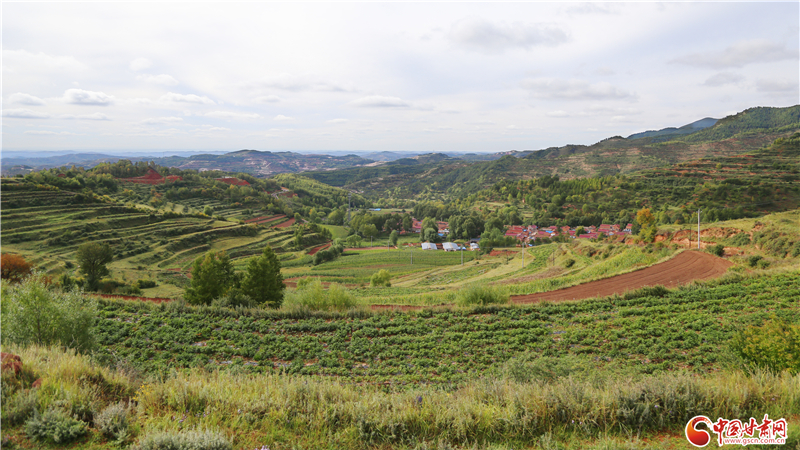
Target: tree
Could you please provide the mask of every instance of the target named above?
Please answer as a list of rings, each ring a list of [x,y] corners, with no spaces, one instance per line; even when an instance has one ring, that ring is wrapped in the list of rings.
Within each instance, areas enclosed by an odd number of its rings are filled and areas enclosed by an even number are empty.
[[[283,302],[285,286],[281,272],[281,266],[271,246],[267,245],[263,250],[262,255],[249,259],[246,271],[241,287],[242,292],[260,304],[274,308],[279,308]]]
[[[56,345],[73,348],[84,352],[92,349],[94,342],[92,330],[97,313],[97,302],[93,297],[84,295],[77,291],[57,292],[48,288],[46,277],[34,275],[25,279],[21,283],[12,285],[4,282],[2,286],[2,305],[3,344],[12,343],[22,345],[34,344],[43,346]]]
[[[390,273],[386,269],[382,269],[372,275],[370,279],[370,286],[375,287],[390,287],[391,285],[390,281],[391,277]]]
[[[365,224],[361,227],[360,231],[362,235],[366,238],[372,238],[376,237],[379,233],[377,227],[373,224],[369,223],[371,224]]]
[[[394,230],[390,233],[389,239],[389,243],[393,246],[397,246],[397,245],[399,237],[398,231]]]
[[[193,263],[191,271],[192,278],[190,286],[186,289],[185,298],[189,303],[209,305],[215,299],[220,297],[226,293],[230,287],[234,286],[237,280],[231,263],[229,258],[224,251],[218,253],[212,252],[207,253],[204,257],[198,257]]]
[[[636,221],[644,228],[649,226],[653,224],[656,219],[649,208],[643,208],[637,212]]]
[[[109,274],[109,269],[105,266],[113,260],[113,253],[109,245],[105,243],[101,244],[96,242],[88,242],[79,246],[76,253],[76,258],[81,272],[86,275],[86,288],[91,291],[96,291],[101,278]]]
[[[22,256],[14,254],[3,253],[0,257],[0,270],[2,279],[8,280],[13,283],[17,283],[21,281],[32,273],[32,265],[25,260]]]

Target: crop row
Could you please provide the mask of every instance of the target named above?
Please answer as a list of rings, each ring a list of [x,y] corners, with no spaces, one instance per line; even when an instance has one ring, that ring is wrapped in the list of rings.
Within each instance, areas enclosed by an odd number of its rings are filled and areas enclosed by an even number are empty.
[[[465,380],[499,368],[512,358],[541,355],[552,356],[574,355],[596,366],[626,366],[636,371],[649,372],[682,368],[713,370],[732,336],[747,325],[759,324],[773,316],[800,323],[797,302],[800,297],[800,277],[793,273],[704,287],[687,287],[659,296],[636,295],[577,302],[475,310],[399,312],[375,314],[327,315],[296,317],[279,312],[257,311],[237,313],[224,309],[185,307],[177,304],[154,306],[104,300],[97,334],[106,351],[127,358],[147,371],[162,372],[172,368],[236,366],[259,372],[287,371],[296,373],[343,377],[358,382],[387,383],[444,383]]]

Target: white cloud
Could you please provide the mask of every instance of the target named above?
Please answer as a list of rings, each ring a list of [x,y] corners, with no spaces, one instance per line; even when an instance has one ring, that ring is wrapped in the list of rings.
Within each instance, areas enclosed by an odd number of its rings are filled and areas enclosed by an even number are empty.
[[[757,90],[761,92],[778,93],[786,93],[797,92],[800,88],[800,82],[797,80],[792,81],[787,79],[782,80],[770,79],[759,79],[756,83]]]
[[[351,86],[347,86],[337,82],[322,79],[314,75],[307,74],[299,75],[287,73],[282,73],[277,75],[265,77],[260,79],[251,81],[243,84],[244,88],[264,88],[277,89],[289,91],[321,91],[344,92],[349,92],[355,89]]]
[[[90,120],[107,121],[111,120],[106,114],[100,113],[95,113],[91,114],[76,115],[66,114],[58,116],[58,118],[72,120],[72,119],[85,120]]]
[[[602,4],[591,2],[584,2],[567,8],[567,12],[570,14],[579,15],[601,15],[616,14],[617,12],[613,5],[609,4]]]
[[[169,92],[168,94],[164,94],[160,99],[161,102],[170,103],[189,103],[202,104],[215,105],[216,103],[212,100],[205,96],[200,96],[193,94],[180,94]]]
[[[29,52],[25,50],[9,50],[3,49],[3,72],[25,76],[29,76],[33,73],[39,72],[45,74],[59,73],[60,74],[81,72],[87,69],[87,66],[80,62],[75,58],[71,56],[52,56],[42,52],[36,53]]]
[[[24,134],[29,135],[41,135],[45,136],[54,135],[78,135],[75,133],[69,132],[63,131],[65,132],[56,132],[45,130],[29,130],[24,132]]]
[[[41,106],[46,105],[46,102],[40,98],[24,93],[14,93],[9,98],[9,102],[14,103],[27,105],[34,106]]]
[[[335,119],[327,120],[326,123],[334,124],[347,123],[348,121],[348,119],[340,118]]]
[[[772,62],[798,58],[798,50],[789,48],[764,39],[753,39],[755,40],[741,41],[728,47],[724,50],[690,54],[673,60],[669,62],[699,67],[706,67],[718,69],[740,67],[754,63]]]
[[[606,82],[592,83],[582,80],[578,80],[574,79],[568,80],[549,78],[539,78],[535,79],[526,79],[521,82],[521,87],[529,91],[534,98],[547,99],[582,100],[617,99],[623,99],[635,97],[635,94],[624,91]]]
[[[2,111],[2,116],[5,117],[15,118],[32,119],[43,119],[52,117],[48,114],[34,111],[26,109],[7,109]]]
[[[167,117],[149,118],[141,121],[140,124],[151,125],[169,124],[182,123],[184,120],[180,117],[170,116],[172,117]]]
[[[546,113],[546,116],[550,117],[559,118],[563,118],[570,117],[570,115],[568,112],[561,110],[557,110],[555,111],[551,111]]]
[[[273,103],[281,101],[281,100],[278,96],[274,95],[269,95],[265,96],[261,96],[254,99],[255,102],[260,103]]]
[[[143,57],[140,57],[135,59],[130,62],[129,66],[131,70],[138,71],[146,69],[152,66],[152,62],[148,59]]]
[[[136,77],[137,80],[142,81],[149,83],[158,84],[168,86],[174,86],[180,83],[173,77],[169,75],[165,74],[155,75],[151,75],[143,74]]]
[[[68,89],[64,94],[64,101],[71,104],[102,106],[107,106],[114,103],[114,97],[101,92],[88,91],[80,89]]]
[[[391,97],[385,96],[373,95],[371,96],[367,96],[350,102],[350,105],[360,107],[410,107],[411,105],[407,102],[397,97]]]
[[[478,18],[467,18],[456,22],[450,30],[449,37],[453,42],[468,49],[487,54],[499,54],[509,49],[518,48],[529,49],[536,46],[556,46],[569,41],[569,35],[564,29],[553,24],[526,24],[518,22],[508,23],[494,23]]]
[[[260,114],[252,113],[251,114],[245,113],[239,113],[227,111],[213,111],[205,114],[205,116],[209,117],[225,119],[241,120],[256,119],[261,118]]]
[[[707,86],[721,86],[729,84],[735,84],[740,82],[744,80],[744,77],[742,75],[728,72],[722,72],[714,75],[708,78],[703,84]]]
[[[273,120],[278,121],[289,121],[294,120],[294,118],[282,115],[278,115],[274,117]]]

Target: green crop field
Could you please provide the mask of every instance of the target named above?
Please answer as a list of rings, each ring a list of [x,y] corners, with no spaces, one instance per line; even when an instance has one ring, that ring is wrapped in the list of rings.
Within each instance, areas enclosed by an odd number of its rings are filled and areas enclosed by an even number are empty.
[[[426,310],[409,313],[378,313],[320,314],[300,318],[285,313],[254,310],[237,315],[220,309],[112,301],[101,302],[98,336],[106,354],[124,358],[144,370],[165,374],[175,368],[236,368],[247,371],[332,376],[363,382],[404,387],[422,383],[447,384],[477,378],[498,370],[514,358],[571,357],[591,367],[639,374],[684,369],[700,372],[718,371],[728,352],[727,344],[737,331],[775,317],[800,324],[796,306],[800,293],[800,274],[796,272],[747,278],[735,277],[705,286],[690,286],[653,296],[645,292],[619,297],[521,307],[496,307],[467,310]]]

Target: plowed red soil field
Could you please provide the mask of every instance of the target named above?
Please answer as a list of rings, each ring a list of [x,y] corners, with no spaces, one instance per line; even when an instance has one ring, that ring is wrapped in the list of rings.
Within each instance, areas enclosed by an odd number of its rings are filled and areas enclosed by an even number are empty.
[[[546,301],[556,301],[602,297],[618,294],[648,286],[661,285],[668,288],[672,288],[696,280],[703,280],[722,276],[733,263],[707,253],[696,251],[686,251],[665,262],[661,263],[636,271],[559,290],[533,294],[512,296],[511,301],[519,304]]]
[[[291,218],[290,220],[283,222],[274,226],[274,227],[279,228],[283,228],[288,227],[294,224],[296,220],[294,219],[296,218]]]
[[[331,243],[326,243],[311,249],[308,254],[312,256],[318,252],[331,246]]]

